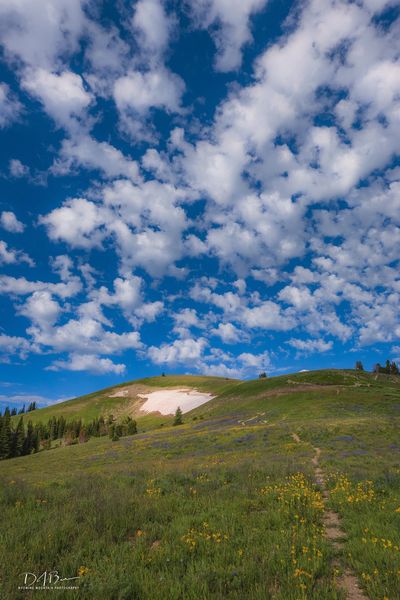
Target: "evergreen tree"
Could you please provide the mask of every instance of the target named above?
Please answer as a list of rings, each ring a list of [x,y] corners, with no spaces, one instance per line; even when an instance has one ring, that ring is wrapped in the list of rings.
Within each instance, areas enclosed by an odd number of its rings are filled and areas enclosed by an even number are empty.
[[[6,408],[4,415],[1,420],[0,441],[0,459],[4,459],[9,458],[11,454],[11,450],[12,434],[10,423],[10,413],[8,408]]]
[[[132,435],[137,433],[137,425],[136,421],[129,418],[129,420],[127,423],[126,430],[126,434],[128,435]]]
[[[10,414],[12,415],[10,416],[14,416],[17,415],[17,411],[15,407],[13,408],[12,409]]]
[[[264,371],[260,373],[258,377],[260,378],[258,379],[267,378],[267,375],[265,371]]]
[[[390,374],[391,370],[391,365],[389,360],[386,360],[385,370],[383,371],[387,374]]]
[[[390,373],[394,375],[398,375],[399,374],[399,370],[398,366],[395,361],[392,361],[390,365]]]
[[[27,429],[26,434],[24,441],[22,454],[27,455],[31,453],[34,448],[34,430],[32,422],[33,421],[29,421],[27,425]]]
[[[178,405],[178,408],[176,409],[173,425],[176,426],[183,424],[183,420],[182,411],[180,407]]]
[[[14,432],[12,432],[11,457],[21,456],[23,453],[23,449],[25,438],[25,432],[23,420],[21,416]]]
[[[361,361],[357,361],[355,365],[355,369],[359,371],[364,371],[364,369],[363,365]]]

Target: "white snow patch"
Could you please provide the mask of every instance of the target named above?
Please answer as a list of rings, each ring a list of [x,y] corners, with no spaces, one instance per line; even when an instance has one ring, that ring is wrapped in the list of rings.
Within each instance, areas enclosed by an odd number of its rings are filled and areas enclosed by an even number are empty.
[[[152,392],[145,394],[137,394],[141,398],[147,398],[146,402],[142,405],[141,410],[147,413],[152,412],[158,412],[164,415],[174,414],[179,406],[184,414],[185,413],[211,400],[214,396],[210,394],[188,389],[181,389],[169,390],[171,389]]]

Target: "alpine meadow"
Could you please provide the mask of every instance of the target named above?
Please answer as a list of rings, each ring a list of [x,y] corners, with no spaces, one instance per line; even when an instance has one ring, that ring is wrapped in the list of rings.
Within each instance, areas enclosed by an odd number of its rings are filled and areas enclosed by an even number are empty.
[[[400,600],[400,0],[0,0],[0,600]]]

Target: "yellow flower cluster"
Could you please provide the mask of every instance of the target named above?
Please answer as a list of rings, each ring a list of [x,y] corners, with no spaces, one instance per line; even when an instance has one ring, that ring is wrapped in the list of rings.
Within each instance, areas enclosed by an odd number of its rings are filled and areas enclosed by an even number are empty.
[[[196,477],[196,481],[201,482],[205,482],[209,481],[209,477],[207,473],[201,473]]]
[[[84,566],[80,566],[78,570],[78,576],[80,576],[80,577],[84,576],[89,572],[89,568]]]
[[[194,550],[198,546],[199,542],[203,541],[218,544],[220,544],[225,541],[228,540],[228,536],[224,533],[212,531],[208,523],[207,522],[203,522],[201,527],[197,529],[195,528],[191,528],[188,533],[184,535],[181,539],[184,543],[188,545],[190,550]]]
[[[299,568],[296,568],[293,575],[296,578],[304,576],[305,577],[312,579],[313,577],[312,575],[303,569]]]
[[[375,536],[371,536],[370,538],[363,537],[361,541],[365,544],[370,543],[375,546],[382,547],[383,549],[392,551],[396,552],[400,552],[400,548],[398,544],[396,544],[390,540],[388,539],[383,538],[379,538]]]
[[[308,483],[307,479],[303,473],[297,473],[285,479],[284,484],[270,484],[260,489],[260,494],[264,496],[275,496],[279,502],[291,508],[304,508],[309,507],[322,512],[324,508],[323,498],[321,492],[315,489],[315,487]]]
[[[357,483],[354,493],[347,495],[347,502],[349,503],[372,502],[375,498],[375,492],[373,489],[373,483],[370,481],[366,481]]]
[[[147,482],[148,486],[146,489],[146,494],[151,497],[159,497],[161,494],[161,488],[154,485],[155,480],[153,479],[152,479]]]
[[[345,475],[340,475],[335,478],[333,478],[335,483],[331,491],[331,497],[340,503],[356,504],[361,503],[370,503],[376,499],[376,494],[373,488],[373,481],[367,480],[353,484]]]

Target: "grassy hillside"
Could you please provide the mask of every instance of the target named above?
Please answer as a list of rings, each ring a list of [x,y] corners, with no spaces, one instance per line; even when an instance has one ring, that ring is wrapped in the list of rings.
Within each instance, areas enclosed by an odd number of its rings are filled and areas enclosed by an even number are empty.
[[[113,442],[107,438],[93,438],[86,443],[0,462],[2,530],[5,543],[0,551],[2,598],[33,598],[38,592],[18,589],[22,573],[56,569],[64,577],[79,576],[77,590],[51,591],[53,598],[91,599],[184,600],[213,599],[344,600],[351,572],[370,600],[398,600],[400,585],[400,380],[391,376],[333,370],[294,374],[263,380],[239,382],[213,378],[153,378],[133,383],[149,387],[190,386],[218,393],[215,399],[185,415],[183,426],[155,429]],[[330,535],[332,515],[340,521],[342,540]]]
[[[185,375],[172,375],[164,377],[159,376],[126,382],[76,398],[30,412],[28,417],[33,423],[46,422],[53,416],[57,417],[64,416],[67,420],[80,418],[84,421],[89,421],[97,417],[113,414],[125,414],[137,395],[163,388],[187,387],[215,394],[237,384],[237,380],[218,377],[212,377]],[[143,424],[157,424],[167,419],[142,416]],[[129,389],[129,397],[111,397],[120,389]]]

